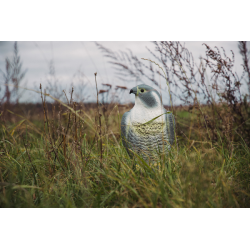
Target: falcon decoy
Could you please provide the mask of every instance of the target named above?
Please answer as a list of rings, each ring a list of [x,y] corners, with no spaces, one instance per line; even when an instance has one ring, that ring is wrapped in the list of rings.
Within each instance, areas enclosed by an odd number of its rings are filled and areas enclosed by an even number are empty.
[[[167,155],[175,138],[175,122],[173,114],[167,111],[163,106],[159,92],[155,89],[145,84],[141,84],[131,89],[129,92],[135,95],[135,103],[134,107],[123,115],[121,122],[121,133],[123,144],[130,156],[133,157],[133,152],[134,152],[141,156],[146,161],[157,159],[158,155],[163,153]]]

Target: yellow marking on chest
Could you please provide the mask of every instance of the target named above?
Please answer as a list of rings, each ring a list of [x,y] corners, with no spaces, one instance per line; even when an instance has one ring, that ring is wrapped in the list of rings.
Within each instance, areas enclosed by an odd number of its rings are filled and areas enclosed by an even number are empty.
[[[163,132],[165,132],[164,131],[166,124],[164,123],[150,123],[148,124],[134,124],[133,127],[134,132],[140,135],[141,136],[153,135],[157,135]]]

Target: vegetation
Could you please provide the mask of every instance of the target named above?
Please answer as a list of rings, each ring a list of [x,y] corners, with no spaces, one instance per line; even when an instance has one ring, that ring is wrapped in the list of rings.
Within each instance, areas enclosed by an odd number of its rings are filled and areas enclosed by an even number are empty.
[[[208,54],[217,62],[212,64],[207,58],[207,66],[216,67],[213,77],[217,79],[213,84],[217,99],[206,88],[205,80],[200,78],[199,83],[209,101],[203,104],[198,101],[199,93],[193,91],[185,64],[181,60],[186,59],[180,52],[173,54],[174,49],[181,44],[161,44],[167,50],[160,50],[173,59],[174,67],[169,68],[164,58],[165,64],[163,68],[167,74],[167,79],[170,85],[174,82],[175,77],[183,78],[181,81],[188,96],[181,95],[186,101],[185,105],[172,107],[176,120],[176,142],[170,153],[159,157],[158,163],[145,163],[138,154],[131,160],[122,144],[120,136],[120,123],[123,113],[130,109],[132,105],[123,105],[105,101],[108,97],[108,91],[98,90],[99,96],[97,104],[75,103],[73,88],[70,97],[64,96],[69,101],[65,103],[55,98],[53,103],[45,101],[50,95],[40,88],[42,104],[1,104],[0,153],[0,207],[250,207],[250,164],[249,135],[250,128],[249,119],[250,112],[247,96],[242,96],[240,90],[242,79],[235,76],[230,65],[231,61],[222,58],[207,46]],[[221,91],[218,82],[221,77],[221,84],[226,79],[225,88]],[[126,87],[117,85],[117,91],[126,91]],[[205,71],[199,70],[201,74],[205,75]],[[216,64],[219,59],[221,64]],[[174,74],[171,79],[170,73]],[[192,81],[196,79],[191,77]]]

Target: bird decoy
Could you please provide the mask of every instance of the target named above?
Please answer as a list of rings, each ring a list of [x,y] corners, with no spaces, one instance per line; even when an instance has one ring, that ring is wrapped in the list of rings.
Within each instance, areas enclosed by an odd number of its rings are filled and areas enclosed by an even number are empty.
[[[173,114],[165,109],[163,106],[160,94],[157,90],[145,84],[141,84],[131,89],[130,94],[135,94],[135,103],[134,107],[123,115],[121,122],[121,130],[122,142],[130,157],[133,157],[133,152],[139,155],[148,162],[150,160],[156,160],[159,155],[168,153],[175,139],[175,122]]]

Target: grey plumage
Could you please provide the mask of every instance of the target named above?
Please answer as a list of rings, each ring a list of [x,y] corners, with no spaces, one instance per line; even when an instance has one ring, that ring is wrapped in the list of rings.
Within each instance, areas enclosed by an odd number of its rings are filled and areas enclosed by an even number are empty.
[[[154,160],[159,154],[166,153],[170,150],[175,138],[174,133],[175,122],[172,113],[167,111],[163,106],[158,91],[147,85],[143,84],[132,88],[130,92],[131,93],[135,94],[135,106],[129,111],[124,114],[121,121],[121,134],[124,147],[127,149],[128,154],[132,157],[134,152],[142,156],[147,162],[149,159]]]

